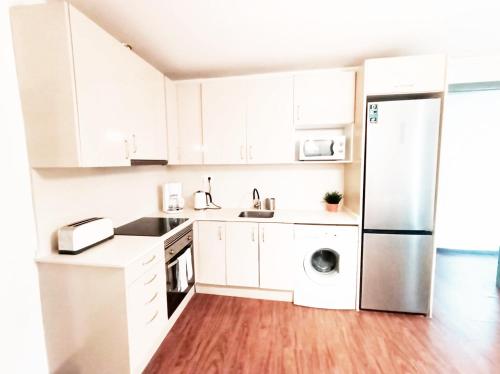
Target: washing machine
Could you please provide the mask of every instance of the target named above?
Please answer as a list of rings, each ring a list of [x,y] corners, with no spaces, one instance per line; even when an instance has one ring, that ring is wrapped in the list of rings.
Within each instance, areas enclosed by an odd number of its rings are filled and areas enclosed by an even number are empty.
[[[295,225],[295,269],[294,304],[311,307],[333,309],[355,309],[356,305],[357,276],[358,258],[357,254],[358,240],[358,228],[354,226],[300,225]]]

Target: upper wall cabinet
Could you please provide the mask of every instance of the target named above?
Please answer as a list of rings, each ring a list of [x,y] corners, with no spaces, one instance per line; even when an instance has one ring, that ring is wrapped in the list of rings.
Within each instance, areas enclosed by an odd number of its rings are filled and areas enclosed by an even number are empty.
[[[293,77],[278,76],[278,77],[250,79],[247,83],[248,90],[247,113],[247,161],[251,164],[274,163],[285,163],[292,162],[294,153],[293,128]]]
[[[169,149],[169,164],[181,164],[185,165],[192,164],[203,164],[202,116],[201,109],[201,84],[196,82],[179,82],[169,89],[176,92],[176,104],[177,121],[168,121]],[[170,98],[168,87],[171,85],[167,85],[167,113],[169,117],[169,96]]]
[[[165,75],[165,95],[166,117],[167,126],[168,156],[168,164],[179,164],[179,159],[178,144],[179,140],[178,127],[178,119],[177,104],[178,100],[177,95],[177,89],[175,83],[167,77]]]
[[[346,70],[325,70],[323,71],[311,72],[298,74],[294,76],[294,123],[296,129],[321,128],[338,127],[344,125],[354,123],[355,87],[355,72]]]
[[[247,111],[246,102],[247,92],[246,81],[242,79],[217,79],[207,81],[202,84],[202,105],[204,156],[204,160],[206,164],[241,164],[247,162],[246,145],[246,115]]]
[[[293,161],[294,148],[293,137],[293,77],[273,76],[275,77],[243,78],[226,78],[209,80],[202,83],[204,164],[243,164],[284,163]]]
[[[372,59],[365,61],[365,78],[364,87],[365,95],[377,95],[440,92],[445,91],[446,73],[446,57],[443,55],[425,55],[421,56],[412,56],[388,58]]]
[[[161,74],[73,7],[65,2],[51,2],[46,4],[16,7],[11,11],[13,34],[17,67],[31,166],[36,167],[70,167],[123,166],[130,165],[132,159],[155,160],[166,160],[167,147],[164,88],[163,78]]]

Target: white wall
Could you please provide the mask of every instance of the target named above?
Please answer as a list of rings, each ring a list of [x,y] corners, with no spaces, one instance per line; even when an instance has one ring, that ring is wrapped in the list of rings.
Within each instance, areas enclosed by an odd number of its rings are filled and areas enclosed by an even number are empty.
[[[448,83],[450,84],[482,82],[495,81],[500,81],[500,55],[494,55],[492,56],[476,56],[464,57],[450,58],[448,64]]]
[[[498,143],[500,138],[500,91],[482,91],[480,92],[450,93],[447,98],[446,116],[443,125],[436,225],[436,245],[441,248],[460,249],[496,250],[500,245],[500,201],[499,197],[500,183]]]
[[[59,227],[86,218],[100,216],[108,217],[112,219],[115,226],[117,226],[157,211],[161,208],[161,184],[166,180],[167,168],[160,166],[142,166],[138,167],[110,168],[96,168],[80,169],[76,168],[58,169],[40,169],[32,170],[32,180],[39,241],[39,255],[55,252],[57,248],[57,239],[56,232]]]
[[[229,166],[173,166],[168,168],[167,179],[172,182],[178,181],[183,183],[183,194],[189,207],[193,207],[193,200],[192,196],[195,191],[201,189],[206,189],[203,182],[208,176],[212,177],[212,194],[214,202],[226,208],[250,208],[252,201],[252,191],[254,187],[259,190],[261,198],[270,197],[276,198],[276,209],[292,209],[307,210],[324,209],[322,198],[326,191],[336,190],[343,191],[344,179],[344,165],[307,164],[303,165],[298,165],[251,165]]]
[[[2,132],[0,139],[0,169],[2,173],[2,180],[0,190],[0,235],[1,239],[0,284],[1,305],[0,310],[0,373],[43,373],[48,371],[43,329],[37,269],[34,260],[37,243],[34,217],[32,204],[28,162],[24,134],[24,129],[16,76],[8,9],[8,3],[1,1],[0,7],[0,121]]]

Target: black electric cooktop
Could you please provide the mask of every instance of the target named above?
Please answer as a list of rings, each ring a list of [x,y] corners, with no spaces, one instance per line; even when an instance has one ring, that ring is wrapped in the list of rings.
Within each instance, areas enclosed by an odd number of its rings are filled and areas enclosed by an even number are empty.
[[[172,218],[150,217],[144,217],[114,229],[114,234],[117,235],[144,236],[162,236],[188,220],[187,218]]]

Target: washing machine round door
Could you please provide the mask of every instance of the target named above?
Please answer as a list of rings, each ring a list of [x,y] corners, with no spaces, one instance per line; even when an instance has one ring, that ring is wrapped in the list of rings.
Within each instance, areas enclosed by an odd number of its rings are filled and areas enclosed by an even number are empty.
[[[335,250],[328,248],[321,248],[308,252],[304,259],[303,263],[305,272],[311,280],[319,284],[327,285],[333,283],[339,272],[340,255]]]

